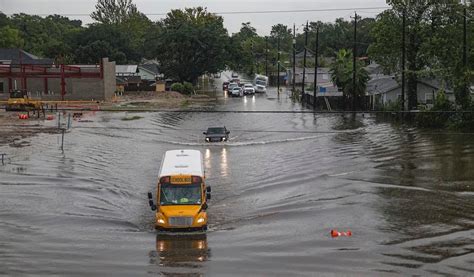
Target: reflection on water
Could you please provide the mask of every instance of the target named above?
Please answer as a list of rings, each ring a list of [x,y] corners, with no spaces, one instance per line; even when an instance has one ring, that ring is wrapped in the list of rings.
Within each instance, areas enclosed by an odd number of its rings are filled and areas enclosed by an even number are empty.
[[[202,263],[208,260],[210,256],[210,250],[207,243],[207,235],[205,234],[181,234],[177,235],[169,234],[157,234],[156,239],[156,250],[150,252],[150,263],[163,267],[169,267],[174,268],[178,267],[187,268],[197,268],[202,267]]]
[[[212,149],[207,148],[204,153],[204,164],[206,171],[206,175],[209,176],[217,174],[220,176],[224,177],[228,177],[229,176],[229,172],[228,157],[227,150],[224,146],[222,149],[216,149],[210,150]],[[220,172],[214,171],[213,168],[213,164],[217,168],[216,162],[218,163],[220,168]],[[219,156],[214,156],[213,158],[213,154],[216,155],[218,154]],[[220,152],[219,155],[217,151],[221,151]]]
[[[221,176],[226,177],[228,177],[228,169],[227,156],[227,152],[226,148],[222,148],[221,153],[221,163],[220,161],[221,169]]]

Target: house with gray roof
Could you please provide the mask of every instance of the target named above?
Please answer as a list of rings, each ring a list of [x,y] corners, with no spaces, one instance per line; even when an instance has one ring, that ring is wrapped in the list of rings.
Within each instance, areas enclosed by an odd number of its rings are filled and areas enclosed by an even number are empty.
[[[37,65],[41,65],[45,66],[50,67],[54,64],[54,60],[49,58],[40,58],[30,53],[18,48],[0,48],[0,64],[13,65],[26,64]]]
[[[317,89],[318,96],[342,96],[342,92],[339,91],[336,85],[332,82],[330,70],[329,68],[319,67],[317,71],[317,83],[318,91]],[[313,86],[314,82],[314,72],[315,72],[314,68],[309,68],[307,67],[305,71],[305,87]],[[303,67],[295,67],[295,82],[296,86],[301,86],[303,79]],[[288,72],[288,80],[291,85],[293,78],[293,72],[292,67]],[[307,89],[308,92],[313,90]]]
[[[156,81],[160,74],[159,69],[157,64],[153,63],[146,63],[148,64],[143,64],[138,66],[138,74],[141,78],[142,80],[146,80],[152,82]]]
[[[391,103],[395,103],[401,99],[401,83],[394,75],[373,74],[367,85],[367,94],[370,98],[371,106],[372,109],[377,109],[383,106]],[[428,107],[432,105],[438,91],[444,89],[448,100],[454,102],[455,98],[452,88],[446,85],[442,82],[436,79],[424,78],[418,80],[417,89],[417,102]],[[406,95],[404,99],[408,99]],[[406,94],[407,90],[405,90]]]
[[[116,65],[116,76],[138,76],[138,65]]]

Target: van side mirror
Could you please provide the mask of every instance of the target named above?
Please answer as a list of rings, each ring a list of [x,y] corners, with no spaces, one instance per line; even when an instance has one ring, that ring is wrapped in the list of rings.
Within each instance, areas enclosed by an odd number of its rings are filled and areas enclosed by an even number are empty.
[[[206,200],[210,200],[211,199],[211,195],[212,194],[208,193],[206,195]]]
[[[157,208],[153,201],[152,193],[150,192],[148,192],[149,205],[152,211],[155,211]]]
[[[206,187],[206,192],[210,193],[211,191],[211,187],[209,186]]]
[[[207,135],[207,132],[203,132],[204,135]]]
[[[230,131],[226,131],[226,134],[230,134]]]

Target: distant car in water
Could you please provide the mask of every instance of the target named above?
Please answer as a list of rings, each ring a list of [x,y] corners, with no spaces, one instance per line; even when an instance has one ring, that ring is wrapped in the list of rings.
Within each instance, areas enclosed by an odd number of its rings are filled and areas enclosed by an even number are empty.
[[[246,95],[251,95],[255,94],[255,90],[253,85],[251,84],[244,84],[243,89],[243,94]]]
[[[208,128],[206,132],[204,132],[202,133],[207,136],[205,138],[206,142],[221,142],[228,141],[229,137],[230,131],[227,130],[225,126],[223,127],[212,127]]]
[[[228,90],[229,82],[224,82],[223,85],[223,91],[227,91]]]
[[[230,82],[227,87],[227,89],[229,92],[233,90],[232,89],[235,87],[237,87],[240,85],[236,84],[238,83]]]
[[[237,86],[235,87],[233,87],[230,91],[232,97],[238,97],[243,96],[243,89],[241,87]]]

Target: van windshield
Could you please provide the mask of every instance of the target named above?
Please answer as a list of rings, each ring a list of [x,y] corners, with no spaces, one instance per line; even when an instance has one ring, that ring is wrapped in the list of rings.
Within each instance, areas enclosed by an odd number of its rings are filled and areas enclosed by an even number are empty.
[[[201,197],[202,193],[200,184],[184,185],[179,185],[161,184],[160,201],[160,205],[196,205],[201,204]]]

